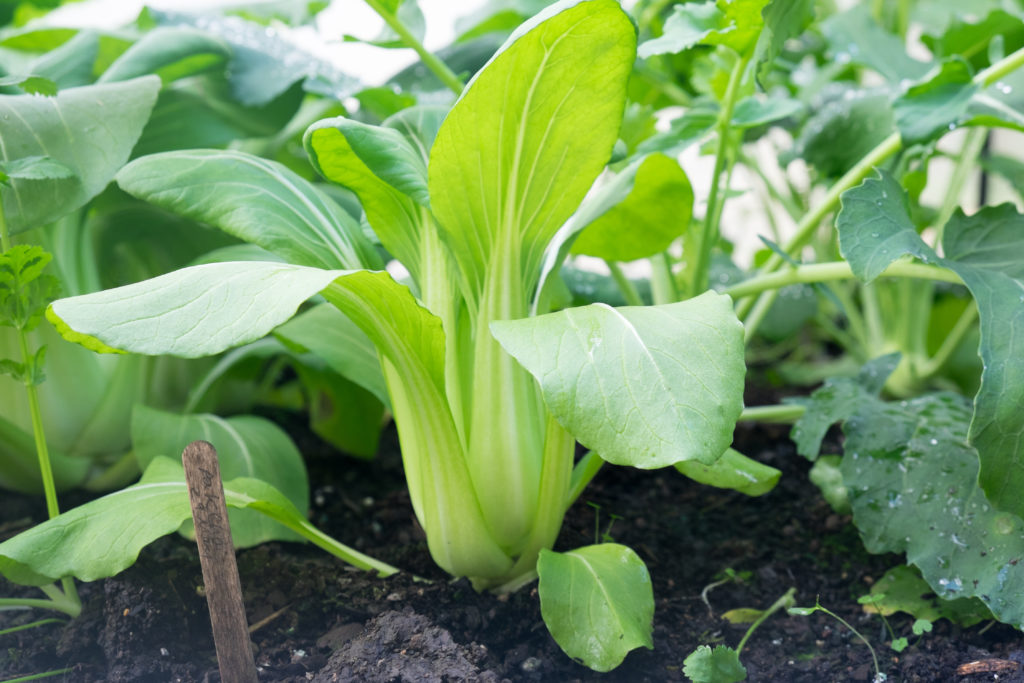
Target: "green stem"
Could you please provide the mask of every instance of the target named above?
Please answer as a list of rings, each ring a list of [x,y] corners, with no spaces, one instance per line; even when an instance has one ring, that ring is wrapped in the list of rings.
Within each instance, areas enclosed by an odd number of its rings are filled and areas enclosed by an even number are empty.
[[[0,598],[0,609],[7,608],[35,608],[53,610],[61,612],[66,614],[73,618],[77,617],[81,612],[81,607],[80,603],[74,603],[66,596],[61,596],[61,599],[56,600],[52,599],[14,598]]]
[[[640,295],[633,282],[626,276],[617,262],[606,260],[605,262],[608,267],[613,278],[617,284],[625,299],[628,305],[635,306],[643,306],[644,303]]]
[[[783,247],[783,251],[791,256],[806,243],[825,216],[838,205],[841,194],[863,180],[874,167],[897,152],[903,147],[899,132],[894,132],[875,147],[829,189],[823,201],[799,223],[795,234]],[[988,87],[1007,74],[1024,65],[1024,48],[1021,48],[975,75],[972,81],[975,86]],[[755,303],[749,298],[737,303],[737,314],[741,319],[745,319]],[[762,270],[769,273],[778,269],[785,261],[780,255],[773,254]]]
[[[935,243],[936,247],[942,244],[945,226],[958,205],[964,185],[984,145],[989,132],[987,128],[979,127],[969,130],[948,185],[946,193],[935,224],[936,228],[936,236]]]
[[[839,203],[840,195],[860,182],[871,172],[874,167],[901,149],[901,141],[898,133],[893,133],[878,145],[837,181],[827,192],[822,202],[799,222],[795,233],[781,249],[791,257],[808,241],[820,223]],[[782,256],[773,253],[762,269],[766,274],[776,270],[785,262]],[[738,303],[737,314],[744,319],[754,305],[754,300],[747,299]]]
[[[605,461],[593,451],[588,451],[583,457],[575,466],[572,472],[567,500],[566,508],[570,507],[579,497],[593,478],[600,471]]]
[[[672,272],[672,264],[670,255],[666,252],[653,255],[650,259],[652,269],[651,280],[651,290],[653,303],[657,305],[676,302],[680,300],[680,295],[677,288],[675,278]]]
[[[11,679],[6,679],[1,683],[20,683],[47,678],[64,674],[73,671],[72,667],[59,670],[55,670],[36,674],[21,676]]]
[[[738,59],[732,70],[716,125],[718,137],[718,146],[705,215],[703,223],[698,255],[692,274],[689,291],[695,295],[707,289],[712,248],[718,237],[718,220],[721,214],[720,204],[724,202],[724,194],[729,187],[720,188],[721,178],[725,170],[728,159],[732,156],[731,149],[734,139],[731,128],[731,122],[743,77],[753,53],[752,52]]]
[[[744,340],[745,344],[749,344],[754,337],[759,326],[774,304],[778,296],[779,290],[777,289],[768,292],[757,299],[757,303],[743,322],[744,328]]]
[[[973,328],[973,324],[978,316],[977,307],[970,302],[967,307],[961,315],[950,332],[946,337],[940,347],[932,357],[918,368],[919,378],[923,380],[932,376],[940,370],[961,343],[965,335]]]
[[[423,45],[398,18],[395,14],[387,10],[380,0],[366,0],[367,3],[400,38],[405,45],[415,50],[425,65],[440,79],[443,84],[454,92],[456,96],[461,95],[464,85],[457,75],[442,61],[427,50]]]
[[[64,620],[55,618],[48,618],[25,624],[24,624],[0,630],[0,636],[7,635],[13,633],[47,625],[53,623],[57,623],[61,624],[68,623]]]
[[[748,640],[759,626],[774,613],[785,607],[789,607],[794,604],[795,588],[791,588],[772,604],[767,610],[763,611],[757,619],[748,629],[736,648],[737,658]]]
[[[727,288],[722,292],[735,298],[748,297],[779,289],[793,284],[823,282],[850,279],[854,277],[849,264],[843,261],[801,265],[789,270],[776,272],[754,277]],[[952,271],[942,267],[911,262],[897,261],[884,270],[878,277],[900,277],[939,281],[957,284],[964,284],[959,276]]]
[[[774,405],[750,407],[744,408],[737,421],[755,421],[769,423],[793,423],[806,412],[806,406],[795,404],[780,404]]]

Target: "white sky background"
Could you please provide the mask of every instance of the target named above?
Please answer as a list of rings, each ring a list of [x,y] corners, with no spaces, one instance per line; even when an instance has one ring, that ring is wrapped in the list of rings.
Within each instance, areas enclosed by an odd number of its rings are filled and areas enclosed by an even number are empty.
[[[341,38],[345,33],[368,39],[376,37],[383,27],[383,22],[370,7],[360,0],[332,0],[330,6],[318,15],[316,29],[302,29],[288,32],[299,45],[319,56],[330,59],[342,70],[370,85],[380,85],[391,75],[418,60],[412,49],[383,49],[358,43],[342,43]],[[252,4],[252,0],[147,0],[86,0],[85,2],[69,4],[50,14],[46,23],[78,27],[114,28],[128,24],[136,18],[144,4],[157,9],[180,11],[204,11],[213,7]],[[428,49],[434,51],[449,44],[455,36],[454,21],[483,5],[484,0],[418,0],[426,19],[427,32],[424,42]]]

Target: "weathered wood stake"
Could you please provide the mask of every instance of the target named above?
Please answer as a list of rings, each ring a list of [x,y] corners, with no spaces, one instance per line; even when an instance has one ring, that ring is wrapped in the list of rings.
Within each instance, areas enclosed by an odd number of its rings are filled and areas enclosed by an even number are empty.
[[[224,683],[256,683],[258,678],[250,642],[241,588],[227,514],[225,499],[216,451],[209,442],[195,440],[184,449],[182,456],[202,570],[221,678]]]

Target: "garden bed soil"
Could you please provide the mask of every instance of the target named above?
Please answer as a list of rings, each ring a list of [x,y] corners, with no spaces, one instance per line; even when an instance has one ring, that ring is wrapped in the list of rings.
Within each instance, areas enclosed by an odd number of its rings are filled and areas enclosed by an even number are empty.
[[[848,518],[834,514],[807,479],[808,463],[795,454],[784,427],[739,427],[736,448],[785,472],[777,489],[757,499],[696,484],[671,470],[645,471],[606,467],[569,513],[556,550],[591,544],[600,532],[634,548],[650,569],[656,602],[653,651],[634,650],[613,673],[597,674],[568,659],[551,639],[541,619],[536,583],[508,597],[475,593],[466,580],[451,581],[432,564],[405,491],[393,431],[387,431],[382,455],[368,463],[335,455],[296,425],[290,425],[308,459],[313,490],[312,521],[333,536],[408,572],[384,580],[348,567],[310,545],[272,543],[238,552],[239,568],[261,681],[610,681],[683,681],[682,660],[700,644],[737,644],[747,627],[728,624],[722,613],[737,608],[766,608],[793,586],[800,605],[812,606],[817,598],[872,640],[889,681],[1024,681],[1024,645],[1018,631],[996,623],[963,629],[943,620],[899,655],[888,647],[880,617],[864,613],[855,600],[901,558],[866,554]],[[137,564],[117,577],[79,586],[84,608],[81,617],[0,636],[0,679],[68,668],[54,679],[74,682],[169,681],[217,682],[219,678],[195,545],[174,535],[145,548]],[[824,614],[796,618],[780,611],[766,621],[746,644],[741,656],[751,681],[871,681],[875,676],[870,652],[856,636]],[[42,518],[42,503],[32,498],[5,494],[0,505],[0,539]],[[0,629],[50,616],[39,612],[0,612]],[[899,614],[889,619],[897,634],[910,635],[911,618]],[[721,578],[730,568],[738,579],[701,592]],[[0,593],[29,593],[0,581]]]

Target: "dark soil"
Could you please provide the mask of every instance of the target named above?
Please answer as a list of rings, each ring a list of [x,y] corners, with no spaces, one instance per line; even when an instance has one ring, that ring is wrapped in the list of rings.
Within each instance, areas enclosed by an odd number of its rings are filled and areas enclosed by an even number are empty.
[[[867,555],[848,519],[834,514],[807,479],[808,463],[796,455],[784,428],[739,428],[736,448],[785,472],[778,488],[756,499],[699,485],[670,470],[646,472],[607,467],[568,516],[558,545],[562,550],[592,543],[614,517],[609,535],[639,552],[652,574],[656,602],[654,650],[635,650],[615,672],[599,675],[573,662],[559,650],[542,623],[535,585],[505,598],[475,593],[465,580],[452,582],[432,565],[405,492],[393,434],[388,432],[383,456],[369,463],[343,459],[291,426],[308,458],[314,489],[312,520],[328,533],[368,553],[433,581],[416,583],[409,573],[383,579],[352,569],[311,546],[274,543],[237,553],[261,681],[682,681],[682,660],[700,644],[737,644],[747,627],[730,625],[721,614],[736,608],[766,608],[793,586],[800,605],[813,605],[816,597],[871,639],[890,681],[1024,681],[1021,633],[998,623],[963,629],[942,620],[920,640],[910,635],[911,618],[899,615],[889,618],[898,635],[911,636],[911,647],[898,655],[888,647],[880,618],[863,612],[855,601],[900,557]],[[146,548],[136,565],[117,577],[79,587],[85,606],[81,618],[0,636],[0,679],[69,668],[51,681],[219,681],[196,547],[175,535]],[[741,653],[751,681],[870,681],[875,676],[871,657],[864,644],[839,623],[821,614],[797,618],[779,611],[758,629]],[[40,502],[7,494],[0,503],[0,539],[43,517]],[[21,611],[0,613],[0,629],[50,616]],[[713,587],[702,601],[702,590],[723,577],[728,568],[742,579]],[[0,594],[30,594],[0,582]],[[958,675],[964,665],[981,673]]]

